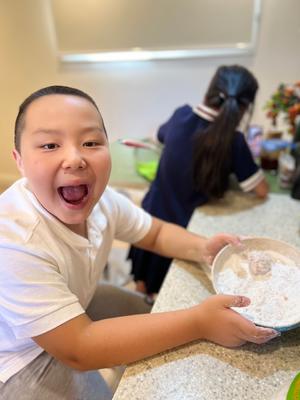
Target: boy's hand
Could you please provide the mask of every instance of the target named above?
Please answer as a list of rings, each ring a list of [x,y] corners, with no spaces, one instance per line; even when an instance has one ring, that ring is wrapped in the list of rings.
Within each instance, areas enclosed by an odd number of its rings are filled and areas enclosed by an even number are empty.
[[[218,252],[225,246],[228,244],[231,244],[239,246],[241,245],[241,241],[239,237],[234,235],[226,234],[218,234],[209,239],[207,239],[205,243],[203,248],[203,252],[202,256],[203,260],[209,264],[212,264],[213,261]]]
[[[210,297],[198,306],[193,308],[198,314],[197,320],[200,322],[199,329],[202,338],[227,347],[236,347],[241,345],[248,341],[259,344],[264,343],[280,335],[280,333],[272,329],[259,327],[230,308],[231,307],[244,307],[249,305],[250,299],[244,296],[222,295],[216,295]]]

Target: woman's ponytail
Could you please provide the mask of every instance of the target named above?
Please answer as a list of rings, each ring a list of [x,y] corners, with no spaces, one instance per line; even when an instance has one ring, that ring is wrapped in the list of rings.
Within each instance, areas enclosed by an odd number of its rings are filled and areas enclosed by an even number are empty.
[[[202,192],[209,198],[221,198],[228,187],[229,177],[231,166],[231,162],[232,145],[236,129],[244,113],[248,107],[254,100],[258,85],[255,79],[251,73],[243,67],[237,66],[220,67],[217,71],[211,83],[205,98],[205,105],[213,108],[219,111],[217,118],[210,124],[206,130],[198,132],[195,134],[193,161],[193,174],[195,189]]]

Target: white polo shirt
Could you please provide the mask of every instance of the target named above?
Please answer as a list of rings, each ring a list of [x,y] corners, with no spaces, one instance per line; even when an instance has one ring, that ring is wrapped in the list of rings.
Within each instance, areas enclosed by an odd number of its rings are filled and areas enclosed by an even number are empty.
[[[75,234],[43,208],[27,187],[27,182],[24,178],[19,180],[0,196],[0,381],[4,382],[38,356],[43,350],[30,338],[48,331],[83,313],[91,300],[106,263],[114,238],[132,243],[142,240],[151,227],[151,216],[141,209],[137,207],[124,196],[117,193],[108,187],[87,220],[88,232],[88,239]]]

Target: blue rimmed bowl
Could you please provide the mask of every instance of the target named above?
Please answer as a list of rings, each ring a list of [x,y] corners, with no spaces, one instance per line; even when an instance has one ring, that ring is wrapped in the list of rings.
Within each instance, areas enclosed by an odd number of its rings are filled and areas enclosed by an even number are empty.
[[[294,282],[292,273],[295,269],[289,275],[291,278],[294,289],[293,293],[298,292],[297,297],[292,300],[292,304],[294,305],[299,295],[299,306],[293,307],[292,311],[288,317],[284,315],[280,318],[275,318],[273,323],[269,318],[264,319],[255,309],[251,310],[251,306],[244,308],[233,308],[238,312],[258,325],[275,329],[279,331],[285,331],[296,328],[300,326],[300,250],[283,241],[273,239],[264,237],[253,237],[242,240],[242,246],[227,245],[217,255],[213,263],[211,276],[214,289],[218,294],[231,294],[248,295],[238,290],[237,282],[241,282],[241,288],[244,287],[242,279],[252,280],[257,280],[257,278],[252,276],[249,271],[243,272],[247,263],[243,262],[242,254],[253,251],[258,252],[270,252],[278,254],[278,257],[287,261],[284,265],[288,268],[299,268],[299,275],[297,272]],[[240,271],[247,275],[241,275],[233,281],[228,278],[227,282],[224,282],[225,276],[234,276],[231,274],[240,274],[238,269],[244,267]],[[286,287],[286,282],[282,282],[282,294],[289,302],[288,294],[283,293]],[[270,272],[270,278],[265,278],[260,282],[261,288],[265,283],[267,286],[267,280],[272,278]],[[230,275],[225,275],[226,269],[231,269]],[[235,260],[235,265],[231,265],[231,260]],[[276,262],[271,268],[276,268]],[[224,286],[227,289],[225,293]],[[241,260],[240,266],[238,261]],[[263,303],[262,307],[267,304]],[[279,309],[278,315],[281,314]]]

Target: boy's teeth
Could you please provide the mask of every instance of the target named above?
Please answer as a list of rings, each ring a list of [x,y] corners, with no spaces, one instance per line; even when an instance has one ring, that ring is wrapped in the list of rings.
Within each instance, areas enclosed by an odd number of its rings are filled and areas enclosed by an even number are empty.
[[[81,200],[87,193],[87,189],[86,185],[80,185],[78,186],[66,186],[61,188],[62,195],[65,200],[70,202],[77,201]]]

